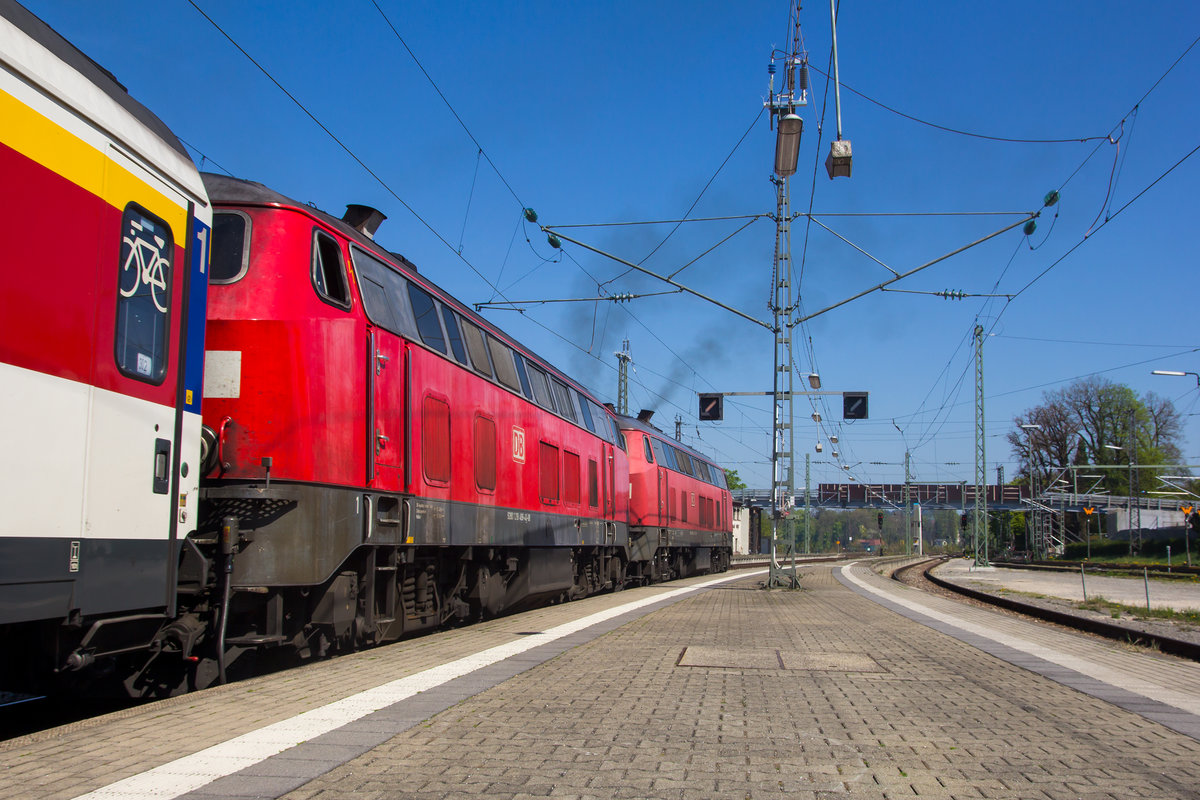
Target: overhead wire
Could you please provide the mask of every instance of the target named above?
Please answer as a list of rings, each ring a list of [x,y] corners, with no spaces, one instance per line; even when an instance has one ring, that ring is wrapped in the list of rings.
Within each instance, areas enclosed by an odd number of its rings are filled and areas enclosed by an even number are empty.
[[[720,174],[762,116],[764,110],[760,108],[751,123],[725,158],[710,177],[683,216],[657,245],[638,262],[639,266],[643,264],[659,250],[675,233],[699,203],[709,188]],[[632,269],[627,269],[605,283],[610,283],[623,277],[629,273]]]
[[[489,164],[497,176],[522,208],[526,205],[487,153],[461,117],[404,39],[376,0],[370,0],[389,28],[423,74],[471,140],[477,147],[478,151]]]
[[[438,240],[450,250],[478,277],[499,293],[499,290],[468,258],[464,256],[381,176],[311,111],[268,70],[244,48],[221,26],[192,0],[186,1],[202,16],[295,105],[356,163],[399,203]]]

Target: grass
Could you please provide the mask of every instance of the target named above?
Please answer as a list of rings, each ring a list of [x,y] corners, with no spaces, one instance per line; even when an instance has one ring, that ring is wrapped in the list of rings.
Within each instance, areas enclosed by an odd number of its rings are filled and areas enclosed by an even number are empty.
[[[1089,610],[1110,614],[1115,619],[1125,614],[1142,618],[1162,619],[1196,625],[1200,625],[1200,611],[1179,611],[1168,607],[1147,609],[1143,606],[1130,606],[1111,601],[1101,596],[1093,596],[1086,601],[1075,603],[1076,607],[1083,610]]]

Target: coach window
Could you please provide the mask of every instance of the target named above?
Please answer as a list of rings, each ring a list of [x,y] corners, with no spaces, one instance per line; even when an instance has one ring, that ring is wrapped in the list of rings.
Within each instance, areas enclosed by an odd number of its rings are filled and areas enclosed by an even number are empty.
[[[312,253],[311,276],[314,287],[323,301],[343,309],[350,309],[350,301],[341,249],[336,239],[319,229],[314,227]]]
[[[643,440],[646,462],[650,464],[654,464],[654,459],[650,439],[651,438],[643,436]]]
[[[435,301],[427,292],[410,282],[408,286],[408,292],[420,337],[424,344],[444,354],[448,352]]]
[[[172,233],[166,222],[131,202],[125,209],[122,220],[122,241],[119,255],[117,312],[114,356],[120,372],[132,378],[154,384],[161,384],[166,376],[169,335],[169,312],[171,300],[174,247]]]
[[[477,487],[483,492],[493,492],[497,484],[497,453],[496,430],[495,422],[490,418],[480,415],[475,418],[474,432],[475,468],[475,478]]]
[[[493,337],[489,336],[487,340],[496,374],[497,379],[506,387],[517,392],[522,391],[514,363],[514,355],[511,349],[504,343]]]
[[[248,269],[251,223],[250,217],[244,212],[238,211],[217,212],[213,217],[211,254],[209,272],[209,281],[213,284],[226,284],[235,282],[245,275]]]
[[[457,316],[449,307],[442,305],[442,314],[449,343],[455,359],[461,364],[467,365],[467,356],[461,334],[459,329]]]
[[[493,376],[492,369],[486,347],[483,331],[473,323],[465,319],[461,321],[464,337],[473,368],[479,373],[489,378]]]
[[[444,485],[449,483],[451,475],[450,440],[450,413],[448,403],[443,399],[431,396],[425,396],[422,407],[421,444],[425,478],[431,483]]]
[[[559,502],[559,448],[541,440],[539,444],[539,492],[542,502],[555,504]]]

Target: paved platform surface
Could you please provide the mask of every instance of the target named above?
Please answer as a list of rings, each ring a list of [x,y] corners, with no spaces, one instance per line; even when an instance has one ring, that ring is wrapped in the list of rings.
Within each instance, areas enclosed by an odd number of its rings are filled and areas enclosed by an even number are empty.
[[[608,595],[436,635],[0,743],[0,797],[283,797],[295,800],[338,798],[836,798],[1200,798],[1200,665],[1067,633],[918,592],[881,577],[864,565],[806,567],[802,591],[760,590],[761,573],[718,584],[695,580]]]
[[[1145,607],[1147,599],[1147,582],[1142,578],[1131,578],[1089,574],[1082,576],[1077,572],[1041,570],[1028,570],[1000,567],[975,568],[972,559],[952,559],[937,568],[935,574],[953,582],[988,591],[1003,588],[1009,590],[1082,601],[1085,586],[1089,598],[1099,597],[1133,607]],[[1151,578],[1148,591],[1150,604],[1152,608],[1171,608],[1177,610],[1200,610],[1200,580]]]

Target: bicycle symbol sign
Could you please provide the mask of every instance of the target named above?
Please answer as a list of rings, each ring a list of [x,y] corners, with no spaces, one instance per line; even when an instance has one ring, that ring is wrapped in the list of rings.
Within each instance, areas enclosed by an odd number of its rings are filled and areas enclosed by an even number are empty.
[[[164,249],[168,247],[168,240],[156,231],[157,226],[149,220],[129,218],[129,229],[122,241],[123,262],[119,292],[124,297],[131,297],[137,294],[144,296],[148,293],[158,311],[164,314],[168,311],[169,295],[167,284],[170,263]]]

